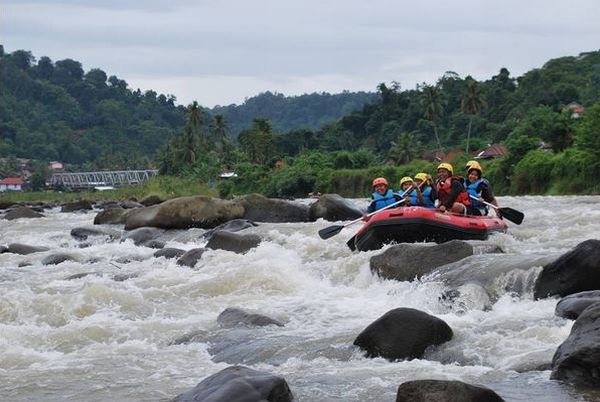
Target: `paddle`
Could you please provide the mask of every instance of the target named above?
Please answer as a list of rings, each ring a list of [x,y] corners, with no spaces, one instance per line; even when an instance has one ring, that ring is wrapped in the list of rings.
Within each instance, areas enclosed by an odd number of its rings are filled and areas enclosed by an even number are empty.
[[[319,236],[323,239],[327,239],[332,237],[338,234],[344,228],[352,225],[363,220],[363,217],[362,217],[343,225],[338,225],[330,226],[326,228],[322,229],[318,232]],[[368,214],[367,217],[370,217],[382,211],[396,206],[400,204],[405,202],[405,198],[378,210]],[[414,185],[413,185],[401,194],[398,194],[402,197],[414,189]]]
[[[481,198],[476,197],[470,194],[470,197],[477,201],[489,206],[497,210],[501,218],[505,218],[510,221],[520,226],[524,218],[524,214],[520,211],[507,207],[499,207],[488,202],[487,202]]]

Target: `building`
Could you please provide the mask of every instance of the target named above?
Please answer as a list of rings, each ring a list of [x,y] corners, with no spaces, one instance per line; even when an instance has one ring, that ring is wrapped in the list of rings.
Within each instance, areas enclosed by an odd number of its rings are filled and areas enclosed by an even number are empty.
[[[52,161],[50,162],[49,163],[49,169],[55,171],[64,169],[64,164],[58,161]]]
[[[11,191],[22,191],[22,185],[25,183],[19,178],[13,177],[9,177],[4,179],[0,180],[0,192]]]
[[[508,148],[503,145],[497,144],[493,144],[486,149],[481,151],[477,154],[476,159],[492,159],[501,157],[508,153]]]
[[[580,118],[585,111],[585,107],[580,104],[576,102],[572,102],[562,108],[562,112],[566,112],[570,113],[570,117],[574,119]]]

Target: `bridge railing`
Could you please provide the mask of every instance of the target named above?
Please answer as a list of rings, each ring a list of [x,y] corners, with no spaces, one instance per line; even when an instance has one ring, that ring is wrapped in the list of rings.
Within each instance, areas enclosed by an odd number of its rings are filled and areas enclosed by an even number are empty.
[[[91,188],[99,186],[112,186],[133,185],[143,183],[147,181],[153,176],[158,175],[158,170],[129,170],[125,171],[107,171],[85,172],[61,173],[56,173],[51,176],[47,184],[49,186],[62,186],[73,189],[78,189]]]

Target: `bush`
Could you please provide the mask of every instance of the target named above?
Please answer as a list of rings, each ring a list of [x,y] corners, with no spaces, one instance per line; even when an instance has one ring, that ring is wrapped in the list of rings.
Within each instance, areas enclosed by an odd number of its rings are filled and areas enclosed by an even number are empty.
[[[551,176],[550,172],[553,171],[555,155],[549,152],[541,150],[535,150],[527,153],[523,159],[516,164],[514,171],[511,187],[511,191],[517,194],[545,194],[550,187],[551,183]]]

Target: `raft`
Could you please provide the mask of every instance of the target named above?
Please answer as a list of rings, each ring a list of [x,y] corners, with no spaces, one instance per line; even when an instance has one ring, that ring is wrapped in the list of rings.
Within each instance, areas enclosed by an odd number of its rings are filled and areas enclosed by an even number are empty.
[[[495,216],[464,216],[421,207],[402,207],[389,209],[373,215],[370,219],[346,244],[353,250],[365,251],[378,249],[389,243],[437,242],[441,243],[456,239],[461,240],[486,240],[492,232],[506,232],[508,226],[504,220]]]

